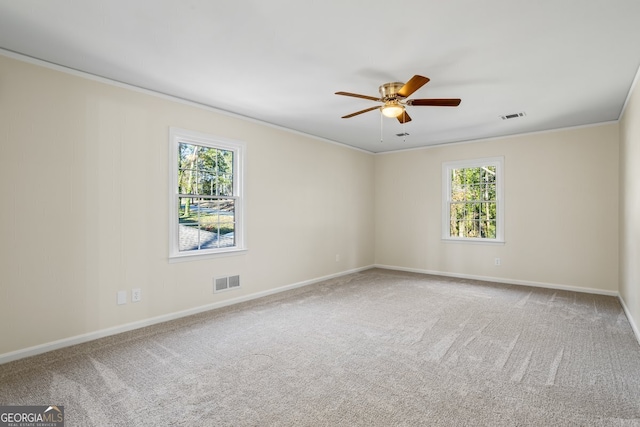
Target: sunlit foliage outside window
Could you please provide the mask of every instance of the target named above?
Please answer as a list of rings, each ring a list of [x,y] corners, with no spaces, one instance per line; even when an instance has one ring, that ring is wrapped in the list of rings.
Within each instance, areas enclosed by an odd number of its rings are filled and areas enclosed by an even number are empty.
[[[504,196],[504,156],[442,162],[442,240],[452,241],[491,244],[505,244],[504,225],[504,213],[505,209]]]
[[[497,201],[496,170],[496,166],[482,166],[467,168],[451,169],[450,184],[451,191],[449,204],[450,210],[450,227],[449,234],[452,237],[496,239],[497,219],[496,205]]]
[[[236,201],[234,193],[234,151],[186,143],[180,143],[178,147],[178,195],[179,247],[180,251],[230,247],[235,246],[236,206]]]

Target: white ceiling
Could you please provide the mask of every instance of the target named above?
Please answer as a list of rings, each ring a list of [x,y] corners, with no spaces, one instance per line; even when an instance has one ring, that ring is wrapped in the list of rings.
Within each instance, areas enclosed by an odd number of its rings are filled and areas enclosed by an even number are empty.
[[[167,94],[373,152],[379,152],[605,122],[618,119],[640,63],[640,0],[407,0],[400,2],[365,0],[0,0],[0,48],[129,84]],[[406,81],[416,73],[432,79],[410,98],[462,98],[460,107],[407,107],[413,120],[404,126],[373,111],[346,120],[339,117],[376,105],[369,100],[333,95],[338,90],[378,97],[378,86],[386,82]],[[526,117],[503,121],[500,116],[525,111]],[[408,132],[407,140],[394,134]]]

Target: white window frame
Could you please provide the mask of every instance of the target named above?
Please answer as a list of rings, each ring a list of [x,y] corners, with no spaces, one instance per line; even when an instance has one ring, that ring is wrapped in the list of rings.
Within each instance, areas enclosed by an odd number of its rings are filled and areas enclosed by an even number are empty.
[[[244,162],[246,150],[245,142],[231,140],[195,131],[170,126],[169,134],[169,261],[188,260],[220,256],[240,254],[247,250],[245,240],[244,207],[245,203],[244,192]],[[202,249],[183,251],[179,251],[179,216],[177,207],[178,199],[178,151],[180,143],[187,143],[214,148],[232,151],[234,152],[233,161],[233,197],[236,201],[235,206],[235,224],[234,231],[235,245],[230,247]]]
[[[442,167],[442,240],[449,242],[459,242],[489,244],[504,244],[504,167],[504,157],[501,156],[497,157],[492,157],[476,159],[443,162]],[[496,238],[472,237],[474,238],[464,237],[450,236],[450,219],[451,187],[451,171],[454,169],[483,167],[481,166],[495,166],[496,170]]]

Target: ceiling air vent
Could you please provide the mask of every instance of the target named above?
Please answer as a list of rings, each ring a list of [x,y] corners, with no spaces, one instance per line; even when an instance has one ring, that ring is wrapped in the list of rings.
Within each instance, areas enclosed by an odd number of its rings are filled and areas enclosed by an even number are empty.
[[[502,120],[515,119],[515,118],[524,117],[526,114],[523,112],[518,112],[520,113],[515,113],[507,115],[500,116]]]

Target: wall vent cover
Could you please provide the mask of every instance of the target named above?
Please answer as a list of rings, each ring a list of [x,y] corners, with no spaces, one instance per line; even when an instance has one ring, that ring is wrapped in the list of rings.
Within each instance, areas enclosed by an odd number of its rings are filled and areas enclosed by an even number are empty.
[[[228,285],[229,289],[240,287],[240,279],[239,275],[234,275],[236,276],[229,276],[228,279]]]
[[[516,113],[500,116],[502,120],[506,120],[513,119],[521,117],[524,117],[526,114],[523,112],[518,112],[520,113]]]
[[[238,274],[233,276],[220,277],[214,278],[214,286],[213,293],[239,288],[240,286],[240,278]]]

